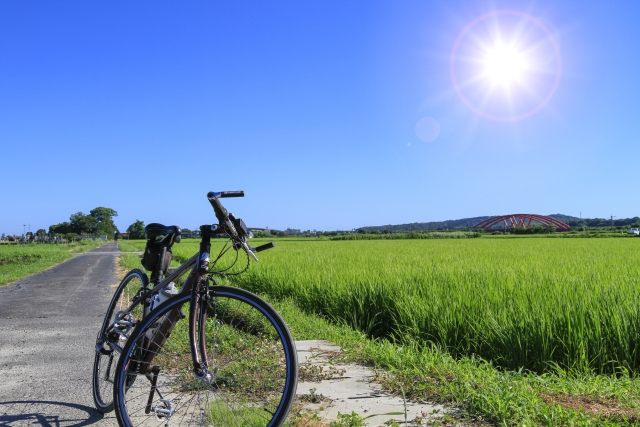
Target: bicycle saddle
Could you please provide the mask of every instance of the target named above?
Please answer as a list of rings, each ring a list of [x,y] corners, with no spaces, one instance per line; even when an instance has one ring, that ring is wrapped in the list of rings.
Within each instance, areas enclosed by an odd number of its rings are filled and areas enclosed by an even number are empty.
[[[146,225],[144,230],[148,237],[151,238],[171,234],[179,234],[181,231],[180,227],[176,226],[167,226],[157,223],[151,223]]]

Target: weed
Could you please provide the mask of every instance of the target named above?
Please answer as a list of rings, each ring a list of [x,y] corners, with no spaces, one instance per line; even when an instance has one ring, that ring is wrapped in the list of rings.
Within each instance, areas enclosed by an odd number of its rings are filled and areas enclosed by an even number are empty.
[[[339,412],[337,416],[337,420],[330,423],[330,427],[366,427],[367,425],[362,417],[352,411],[351,414],[343,414]]]

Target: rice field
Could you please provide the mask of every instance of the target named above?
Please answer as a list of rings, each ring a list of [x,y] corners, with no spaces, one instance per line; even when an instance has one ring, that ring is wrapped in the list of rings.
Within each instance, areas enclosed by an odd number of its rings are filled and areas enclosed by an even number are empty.
[[[632,373],[640,367],[640,313],[637,306],[640,296],[640,239],[479,239],[350,241],[331,241],[315,239],[276,239],[276,248],[260,254],[260,261],[244,274],[231,280],[238,286],[279,299],[291,299],[305,311],[323,316],[366,333],[371,337],[391,339],[400,344],[407,343],[438,347],[457,357],[474,355],[490,361],[496,366],[511,370],[523,369],[539,373],[552,371],[557,367],[584,372],[614,373],[626,370]],[[185,259],[197,250],[196,240],[174,246],[175,260]],[[253,239],[252,245],[257,246],[264,241]]]

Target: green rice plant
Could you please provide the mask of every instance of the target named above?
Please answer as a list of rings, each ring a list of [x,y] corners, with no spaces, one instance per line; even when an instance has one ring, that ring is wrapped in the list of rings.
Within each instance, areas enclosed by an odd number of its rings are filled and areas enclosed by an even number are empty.
[[[372,241],[297,241],[279,242],[276,249],[261,254],[261,262],[232,281],[238,286],[280,299],[292,298],[302,309],[348,325],[371,336],[441,348],[456,357],[476,355],[506,369],[523,369],[544,373],[556,365],[567,369],[615,373],[625,366],[635,371],[640,365],[640,318],[637,305],[640,295],[640,277],[635,271],[640,248],[634,239],[453,239],[448,240]]]

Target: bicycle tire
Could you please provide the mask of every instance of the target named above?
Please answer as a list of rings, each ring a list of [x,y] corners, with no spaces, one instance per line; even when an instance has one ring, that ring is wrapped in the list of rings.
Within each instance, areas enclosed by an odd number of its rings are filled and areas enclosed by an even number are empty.
[[[172,297],[150,313],[135,329],[122,352],[116,371],[114,391],[117,418],[120,426],[135,427],[157,423],[168,425],[264,426],[277,427],[284,423],[295,397],[298,373],[295,344],[286,324],[278,313],[262,299],[247,291],[233,287],[215,286],[211,290],[204,329],[211,377],[209,381],[195,378],[190,348],[188,319],[175,314],[182,310],[187,313],[191,296],[183,294]],[[149,343],[149,339],[158,340],[154,334],[161,334],[164,343],[157,352],[150,352],[141,358],[134,356]],[[163,335],[158,321],[181,317],[185,320],[165,321],[172,327]],[[141,377],[134,383],[130,377]]]
[[[124,347],[127,337],[132,332],[128,330],[127,334],[116,334],[112,333],[112,328],[116,315],[123,311],[128,311],[135,295],[139,295],[140,290],[149,288],[149,281],[146,273],[139,269],[134,269],[127,273],[118,286],[110,303],[97,338],[92,381],[93,397],[96,408],[100,413],[108,413],[114,409],[113,394],[113,384],[117,362],[119,358],[119,350],[105,343],[107,335],[111,334],[109,338],[119,343],[121,348]],[[133,323],[139,321],[143,317],[144,311],[143,305],[139,305],[131,314],[131,318],[126,319]]]

